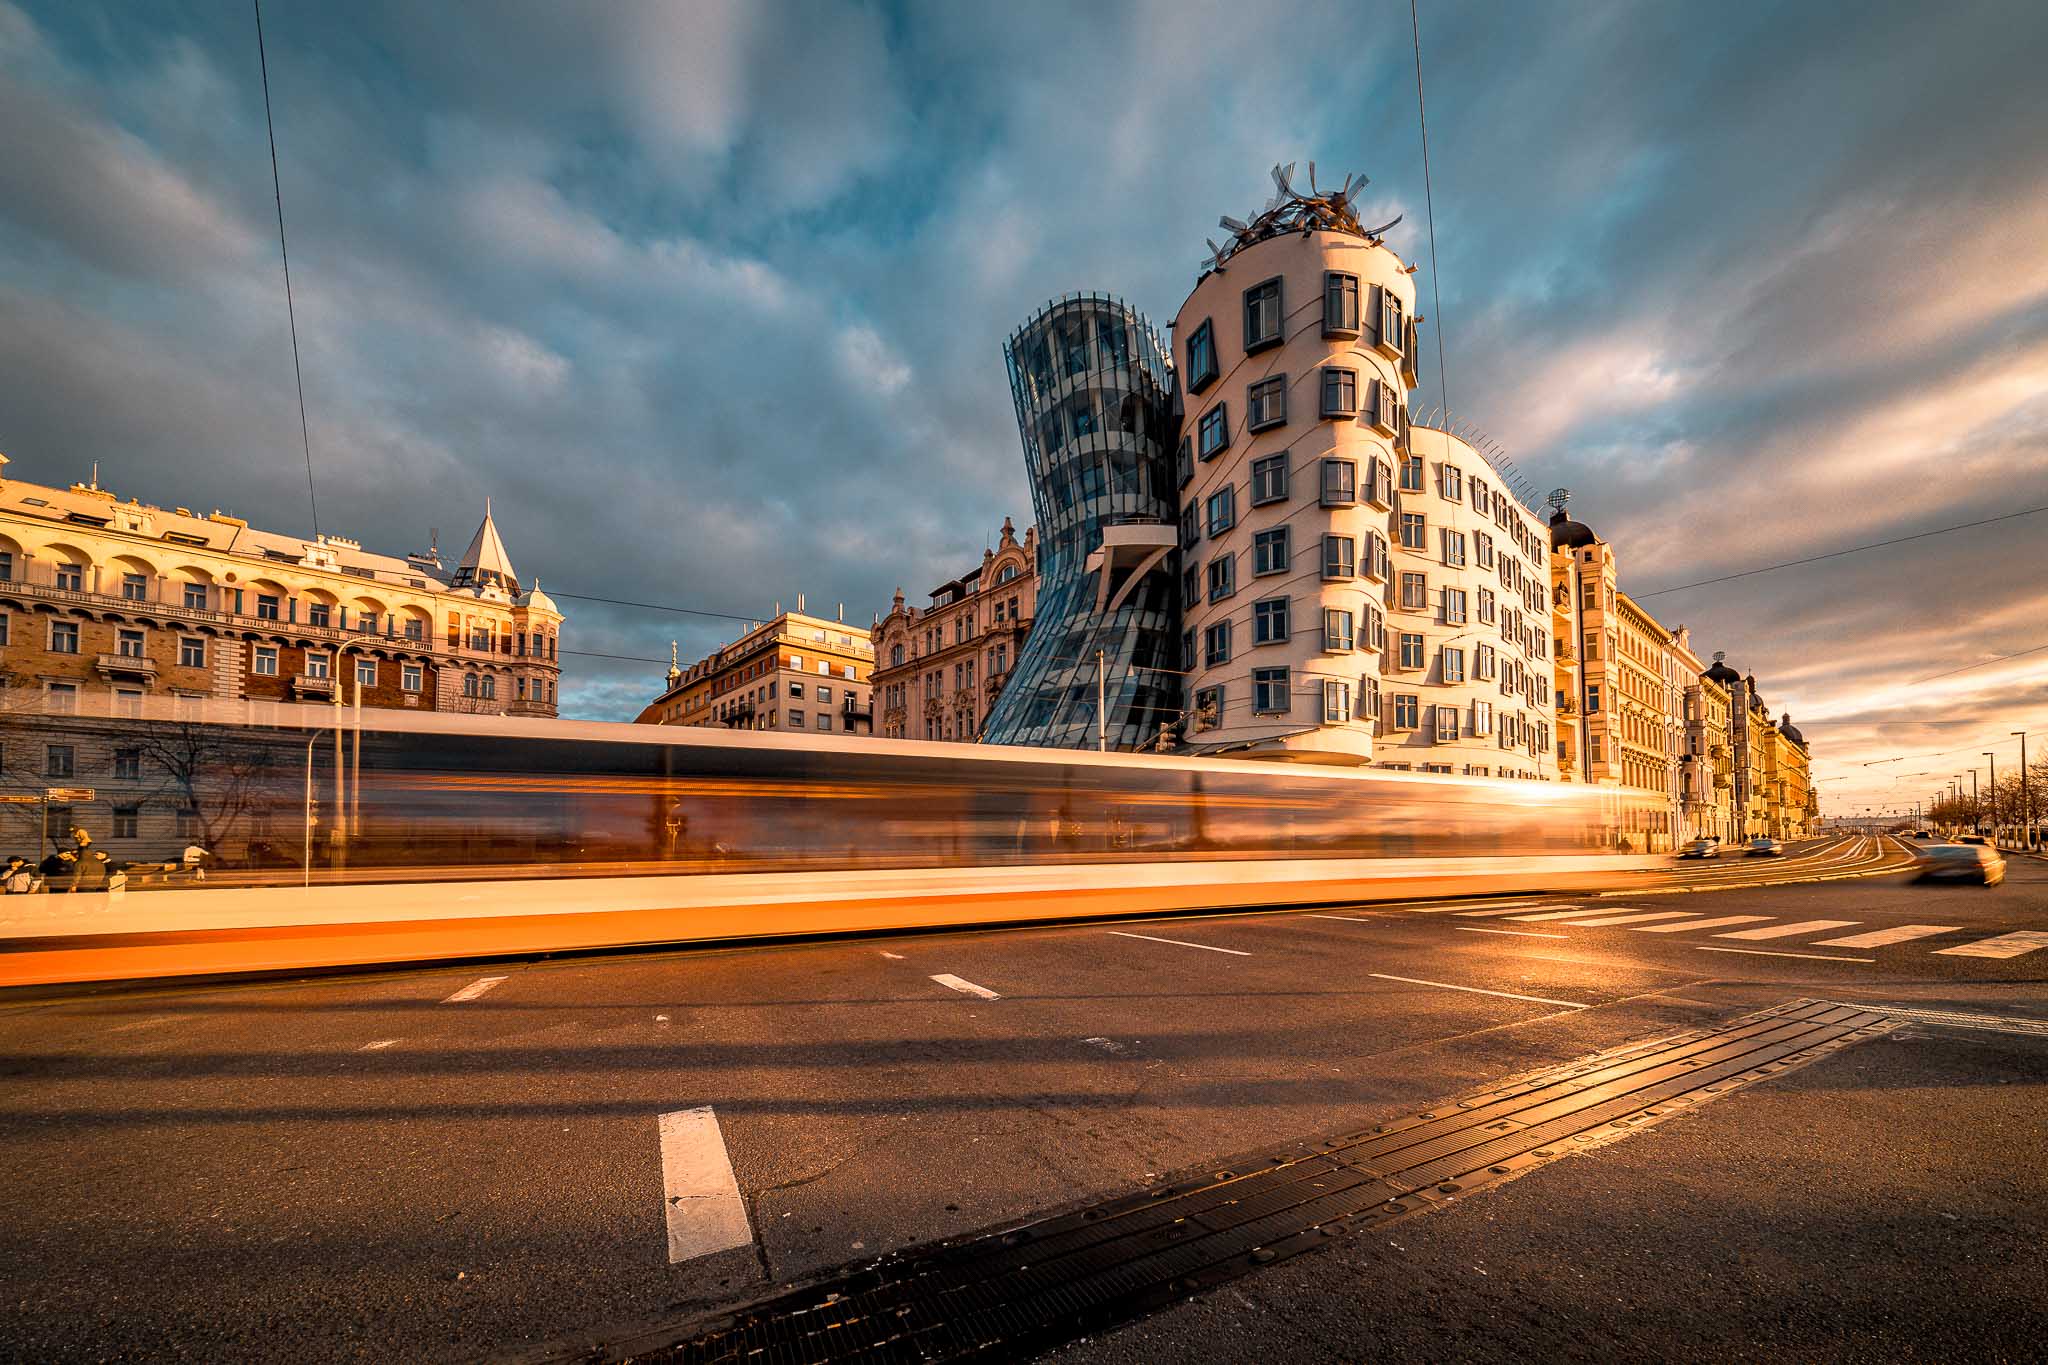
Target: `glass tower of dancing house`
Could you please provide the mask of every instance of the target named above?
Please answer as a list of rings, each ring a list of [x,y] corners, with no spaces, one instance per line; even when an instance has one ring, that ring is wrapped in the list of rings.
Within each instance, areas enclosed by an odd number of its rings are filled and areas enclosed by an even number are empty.
[[[1157,741],[1162,724],[1177,725],[1181,711],[1174,600],[1177,502],[1170,452],[1177,432],[1168,353],[1146,318],[1118,299],[1079,293],[1052,301],[1014,333],[1004,346],[1039,531],[1037,616],[1012,674],[986,723],[985,742],[1056,747],[1134,749]],[[1098,718],[1098,673],[1106,705]]]

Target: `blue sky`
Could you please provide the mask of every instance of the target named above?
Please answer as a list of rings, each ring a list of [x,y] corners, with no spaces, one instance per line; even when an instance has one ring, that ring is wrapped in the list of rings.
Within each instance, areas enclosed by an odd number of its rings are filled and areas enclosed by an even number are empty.
[[[388,551],[464,543],[489,495],[518,568],[558,590],[761,614],[800,591],[865,623],[900,584],[914,598],[973,563],[1004,515],[1030,516],[999,347],[1044,298],[1078,288],[1117,292],[1163,323],[1188,291],[1218,215],[1256,210],[1276,160],[1370,173],[1366,212],[1407,218],[1391,242],[1428,269],[1407,3],[1073,6],[268,2],[264,10],[322,527]],[[1442,307],[1450,404],[1617,546],[1627,586],[1641,591],[2048,502],[2048,85],[2031,59],[2048,45],[2048,9],[2032,4],[1423,4]],[[0,443],[18,477],[62,483],[100,460],[103,483],[148,501],[230,509],[279,531],[309,528],[251,12],[242,2],[0,4]],[[1646,602],[1748,672],[1814,741],[1832,808],[1917,794],[2005,732],[2048,729],[2044,654],[1920,684],[1913,680],[2048,641],[2048,517],[2037,517]],[[708,650],[729,626],[563,600],[576,648],[651,659]],[[629,717],[657,686],[662,664],[576,658],[563,688],[572,714]],[[1867,759],[1965,749],[1867,770]]]

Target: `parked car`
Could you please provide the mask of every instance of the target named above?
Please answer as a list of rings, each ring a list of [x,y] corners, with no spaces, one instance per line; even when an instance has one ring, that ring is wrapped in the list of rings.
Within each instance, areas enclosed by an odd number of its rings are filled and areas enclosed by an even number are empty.
[[[1715,858],[1719,856],[1721,846],[1719,839],[1712,837],[1700,837],[1692,840],[1683,846],[1678,855],[1681,858],[1696,858],[1700,859]]]
[[[1964,834],[1958,836],[1954,842],[1960,845],[1983,846],[1989,846],[1990,841],[1986,836],[1975,834]]]
[[[1745,849],[1746,856],[1781,856],[1785,850],[1783,844],[1767,836],[1756,836],[1749,841]]]
[[[1919,880],[1956,879],[1980,882],[1987,887],[1997,885],[2005,879],[2005,863],[1996,850],[1981,843],[1958,843],[1938,844],[1919,850],[1916,855],[1917,876]]]

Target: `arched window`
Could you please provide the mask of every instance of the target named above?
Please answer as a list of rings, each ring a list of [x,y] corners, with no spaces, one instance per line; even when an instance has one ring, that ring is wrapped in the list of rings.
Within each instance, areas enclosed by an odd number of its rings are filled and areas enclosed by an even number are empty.
[[[478,680],[475,674],[465,674],[463,681],[463,696],[473,698],[478,695]]]
[[[891,666],[901,666],[904,662],[904,648],[900,643],[892,647],[891,656]]]
[[[487,675],[481,679],[481,694],[483,699],[495,699],[495,676]]]
[[[996,581],[997,585],[1008,583],[1018,576],[1018,570],[1015,564],[1011,563],[1003,566],[999,572]]]

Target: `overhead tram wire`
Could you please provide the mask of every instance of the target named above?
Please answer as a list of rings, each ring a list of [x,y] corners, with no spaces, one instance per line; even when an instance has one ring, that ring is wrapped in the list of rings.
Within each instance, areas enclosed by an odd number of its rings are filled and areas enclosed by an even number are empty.
[[[259,62],[279,233],[297,397],[306,465],[312,526],[317,540],[319,536],[316,493],[304,394],[299,345],[296,331],[295,308],[289,270],[289,262],[269,86],[267,72],[267,55],[263,32],[260,0],[252,0],[259,50]]]
[[[2047,512],[2048,504],[1983,519],[1936,528],[1926,531],[1765,566],[1643,593],[1629,594],[1637,601],[1735,580],[1909,542]]]
[[[1437,247],[1434,226],[1432,176],[1427,136],[1419,37],[1419,17],[1416,0],[1411,0],[1411,31],[1413,43],[1418,109],[1418,123],[1425,180],[1426,211],[1431,259],[1432,285],[1432,306],[1435,316],[1435,336],[1439,359],[1440,404],[1448,416],[1447,373],[1443,340],[1444,334]]]

